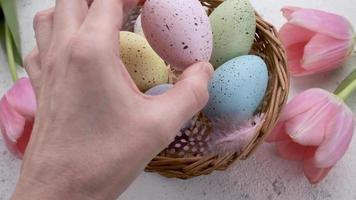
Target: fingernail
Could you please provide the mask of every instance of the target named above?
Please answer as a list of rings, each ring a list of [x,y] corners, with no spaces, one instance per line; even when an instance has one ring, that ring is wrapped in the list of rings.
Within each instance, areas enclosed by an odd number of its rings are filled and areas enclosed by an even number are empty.
[[[207,74],[210,80],[212,78],[214,73],[214,69],[212,65],[210,63],[206,62],[204,62],[203,64],[202,62],[202,67]]]

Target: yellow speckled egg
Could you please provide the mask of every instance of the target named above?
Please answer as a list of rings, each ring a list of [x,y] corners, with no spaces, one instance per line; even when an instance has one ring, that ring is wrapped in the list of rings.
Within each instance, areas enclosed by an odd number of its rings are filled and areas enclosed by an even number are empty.
[[[168,69],[164,62],[155,52],[150,46],[145,38],[137,34],[131,32],[121,31],[120,34],[120,56],[128,71],[134,81],[139,89],[143,92],[157,85],[169,82],[168,81]]]

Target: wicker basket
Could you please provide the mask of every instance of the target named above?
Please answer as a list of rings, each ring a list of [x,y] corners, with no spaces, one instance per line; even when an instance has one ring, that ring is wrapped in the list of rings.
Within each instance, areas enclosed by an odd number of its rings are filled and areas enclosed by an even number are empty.
[[[210,140],[211,125],[207,119],[200,114],[193,118],[189,127],[181,131],[174,142],[166,149],[153,159],[145,169],[149,172],[157,172],[165,177],[187,179],[197,176],[210,174],[215,170],[225,170],[229,166],[236,161],[247,159],[262,142],[267,135],[275,125],[282,107],[286,102],[288,96],[289,86],[289,75],[287,69],[287,63],[285,51],[277,35],[276,29],[270,24],[265,21],[256,13],[257,19],[257,28],[254,45],[251,54],[259,55],[267,63],[269,72],[269,81],[268,90],[261,106],[259,112],[264,113],[265,120],[250,143],[240,152],[230,153],[223,155],[212,155],[208,152],[205,152],[206,143]],[[131,31],[137,18],[141,10],[139,7],[129,15],[123,29]],[[209,14],[224,1],[222,0],[200,0],[202,5],[206,8]],[[190,143],[189,151],[184,151],[180,142]]]

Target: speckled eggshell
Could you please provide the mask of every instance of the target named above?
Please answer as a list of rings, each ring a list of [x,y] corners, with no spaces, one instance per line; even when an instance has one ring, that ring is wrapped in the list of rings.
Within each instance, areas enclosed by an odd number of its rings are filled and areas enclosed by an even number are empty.
[[[143,92],[157,85],[169,82],[168,81],[168,69],[164,62],[154,51],[150,46],[146,40],[146,39],[141,36],[131,32],[121,31],[120,34],[120,56],[129,73],[139,89]]]
[[[139,35],[145,37],[142,27],[141,18],[141,13],[136,20],[134,27],[134,32]]]
[[[209,61],[212,51],[212,32],[209,19],[204,9],[198,0],[147,0],[143,8],[142,17],[142,25],[146,38],[157,53],[174,68],[178,70],[182,70],[199,61]]]
[[[235,58],[227,62],[217,69],[212,80],[209,85],[209,90],[210,98],[207,105],[202,112],[212,120],[225,118],[234,120],[234,122],[240,123],[251,118],[263,99],[265,95],[268,83],[268,74],[267,67],[264,61],[259,57],[250,55]]]
[[[145,94],[151,96],[155,96],[163,94],[167,91],[173,87],[173,84],[160,84],[162,85],[158,85],[152,88],[145,92]]]
[[[216,68],[233,58],[243,55],[247,55],[250,51],[253,44],[256,28],[256,18],[253,7],[248,0],[229,0],[225,1],[213,11],[210,17],[211,24],[213,32],[213,36],[214,46],[212,55],[210,61],[214,66]]]

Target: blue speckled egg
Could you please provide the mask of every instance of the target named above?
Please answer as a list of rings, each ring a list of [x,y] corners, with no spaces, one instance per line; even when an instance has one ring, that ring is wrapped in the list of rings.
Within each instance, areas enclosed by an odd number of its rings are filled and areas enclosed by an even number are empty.
[[[203,113],[212,120],[224,118],[231,119],[238,123],[242,122],[252,117],[254,113],[262,101],[265,95],[268,83],[268,71],[265,62],[259,57],[251,55],[247,55],[232,59],[219,67],[215,72],[214,76],[209,85],[209,90],[210,98],[206,107],[204,108]]]
[[[162,94],[169,90],[169,89],[173,87],[173,85],[171,84],[161,84],[159,85],[158,85],[154,87],[153,87],[144,93],[147,95],[152,96],[162,95],[160,94]]]

